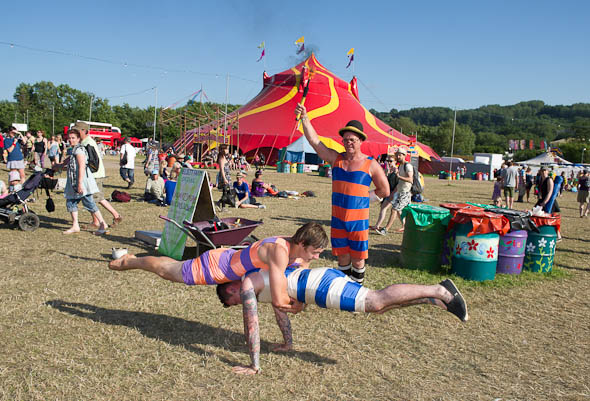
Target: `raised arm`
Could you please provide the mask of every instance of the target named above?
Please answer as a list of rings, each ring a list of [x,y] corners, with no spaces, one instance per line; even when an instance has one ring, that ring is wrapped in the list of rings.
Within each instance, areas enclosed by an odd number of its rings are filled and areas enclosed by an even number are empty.
[[[317,153],[320,158],[332,164],[333,164],[338,156],[338,152],[328,148],[320,141],[318,136],[307,114],[306,109],[302,104],[297,104],[295,111],[296,115],[300,115],[302,125],[304,134],[307,140]]]

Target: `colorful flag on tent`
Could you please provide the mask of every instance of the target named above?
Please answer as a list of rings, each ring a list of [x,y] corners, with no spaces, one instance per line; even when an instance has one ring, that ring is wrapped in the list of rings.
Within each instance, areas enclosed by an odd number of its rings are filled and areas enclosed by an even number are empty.
[[[354,60],[354,48],[352,48],[348,51],[347,55],[349,59],[348,66],[347,64],[346,69],[347,67],[348,69]]]
[[[258,63],[265,55],[265,43],[264,41],[257,47],[260,49],[262,49],[261,55],[257,61]]]
[[[525,150],[525,140],[523,139],[524,140],[520,140],[520,150]]]
[[[298,50],[297,50],[296,54],[299,54],[303,52],[305,48],[304,45],[304,36],[303,36],[299,38],[299,39],[295,41],[295,45],[298,46]]]
[[[192,95],[191,101],[193,101],[194,103],[194,101],[199,94],[201,93],[202,89],[196,92],[195,93],[193,97]]]
[[[544,141],[540,141],[540,149],[545,149],[545,143]]]
[[[512,150],[513,150],[513,140],[511,139],[509,139],[509,149]]]

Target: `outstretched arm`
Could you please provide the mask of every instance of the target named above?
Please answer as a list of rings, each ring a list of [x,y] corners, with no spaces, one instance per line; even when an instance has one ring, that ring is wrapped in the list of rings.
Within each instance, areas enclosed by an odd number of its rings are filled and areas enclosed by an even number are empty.
[[[292,333],[290,320],[287,314],[274,307],[273,309],[277,323],[282,333],[284,341],[283,344],[277,344],[273,347],[273,351],[280,351],[282,352],[291,350],[292,346]]]
[[[296,107],[295,111],[297,115],[300,115],[304,134],[307,140],[317,153],[320,158],[332,164],[333,164],[338,156],[338,153],[335,151],[326,147],[320,140],[307,114],[306,109],[303,105],[299,104]]]
[[[260,346],[259,323],[257,308],[257,301],[255,292],[251,281],[247,277],[243,282],[240,291],[240,296],[243,307],[244,330],[249,351],[251,362],[250,366],[236,366],[232,369],[234,373],[250,375],[259,373],[260,369]]]

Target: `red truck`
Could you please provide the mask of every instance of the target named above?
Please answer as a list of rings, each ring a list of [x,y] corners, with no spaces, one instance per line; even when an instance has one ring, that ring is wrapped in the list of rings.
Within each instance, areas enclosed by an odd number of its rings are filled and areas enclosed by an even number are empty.
[[[86,122],[89,126],[89,135],[95,139],[95,140],[100,139],[102,143],[111,147],[112,148],[120,147],[123,143],[124,137],[122,136],[120,128],[111,125],[113,124],[78,120],[77,122]],[[130,144],[137,148],[142,148],[142,143],[140,139],[134,137],[130,137]],[[68,129],[72,127],[76,123],[71,123],[69,127],[64,127],[64,135],[67,134]]]

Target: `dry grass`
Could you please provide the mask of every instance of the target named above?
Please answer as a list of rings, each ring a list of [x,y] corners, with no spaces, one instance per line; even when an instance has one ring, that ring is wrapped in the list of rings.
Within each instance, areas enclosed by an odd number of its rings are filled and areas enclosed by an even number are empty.
[[[171,400],[202,399],[310,400],[327,399],[362,400],[490,400],[498,398],[509,400],[587,399],[590,395],[588,384],[590,308],[588,297],[588,220],[578,218],[574,194],[566,193],[562,199],[564,241],[557,246],[557,273],[549,276],[528,274],[483,285],[458,281],[470,305],[471,320],[465,324],[435,308],[423,306],[407,308],[382,315],[348,314],[311,307],[292,319],[296,351],[286,355],[269,352],[269,343],[281,340],[269,305],[261,305],[262,375],[244,378],[231,373],[231,366],[248,362],[240,308],[222,309],[211,288],[175,285],[143,272],[118,273],[107,270],[111,247],[126,246],[134,253],[149,254],[151,249],[132,239],[135,229],[161,229],[163,223],[156,216],[166,210],[137,202],[115,205],[125,217],[124,223],[102,239],[86,233],[66,237],[60,233],[70,224],[62,196],[56,196],[56,213],[46,214],[43,200],[32,206],[41,215],[42,226],[31,234],[1,226],[3,263],[0,281],[0,340],[4,346],[0,358],[0,398],[7,400],[55,399],[66,400],[95,399]],[[312,220],[330,225],[330,180],[313,175],[288,175],[267,171],[266,179],[285,189],[315,190],[319,198],[295,200],[265,199],[268,210],[238,210],[222,214],[264,219],[264,224],[253,233],[259,237],[293,233],[299,224]],[[395,282],[435,283],[441,276],[398,268],[400,233],[386,236],[371,235],[367,287],[376,288]],[[449,201],[487,202],[492,193],[492,183],[465,181],[448,186],[445,182],[427,178],[427,196],[432,204]],[[107,191],[123,186],[112,159]],[[336,262],[327,251],[316,266],[335,266]],[[137,170],[138,185],[131,195],[140,196],[146,178]],[[377,206],[373,206],[372,223],[376,220]],[[82,212],[83,221],[89,221],[89,214]]]

